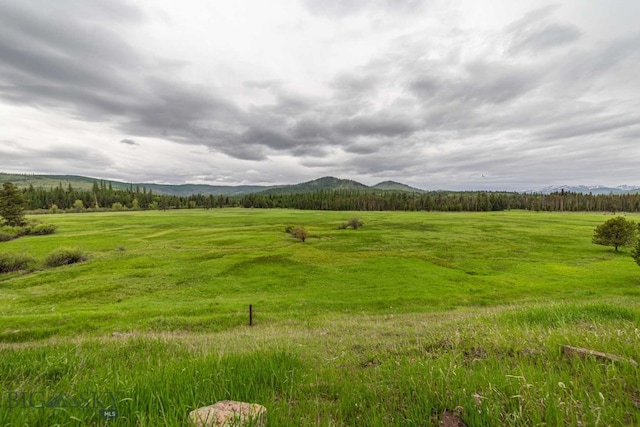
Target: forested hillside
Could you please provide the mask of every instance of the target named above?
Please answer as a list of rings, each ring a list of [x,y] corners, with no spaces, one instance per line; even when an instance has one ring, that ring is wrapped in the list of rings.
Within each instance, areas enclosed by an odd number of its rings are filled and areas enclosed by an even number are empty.
[[[69,210],[77,211],[94,210],[213,208],[225,207],[282,208],[324,210],[397,211],[497,211],[515,209],[538,211],[583,211],[640,212],[640,194],[608,195],[599,195],[563,192],[548,194],[508,193],[500,192],[418,192],[394,191],[322,190],[303,193],[275,194],[256,193],[239,196],[221,195],[217,196],[200,194],[188,196],[161,195],[142,187],[132,185],[126,190],[114,189],[111,184],[95,181],[91,190],[75,189],[70,183],[66,188],[61,185],[49,189],[29,187],[22,190],[28,209],[32,211],[46,211]]]

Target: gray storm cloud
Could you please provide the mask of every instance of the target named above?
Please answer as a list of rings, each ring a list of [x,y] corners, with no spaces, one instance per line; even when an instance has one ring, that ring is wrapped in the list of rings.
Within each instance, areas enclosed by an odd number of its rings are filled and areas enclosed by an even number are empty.
[[[429,188],[432,174],[447,172],[457,176],[477,176],[479,171],[493,171],[493,176],[504,175],[504,186],[525,188],[549,178],[549,168],[586,164],[585,173],[599,174],[606,183],[617,178],[593,161],[594,147],[632,146],[640,131],[640,85],[627,79],[640,71],[640,34],[633,28],[624,36],[593,35],[562,13],[562,6],[523,11],[518,18],[497,27],[472,50],[468,41],[474,34],[471,29],[443,26],[432,31],[420,25],[420,14],[438,14],[433,2],[408,1],[345,2],[300,2],[300,18],[329,25],[329,17],[341,16],[336,32],[347,21],[392,11],[395,20],[411,22],[412,26],[394,28],[380,43],[381,35],[371,32],[372,54],[357,66],[343,66],[338,62],[329,64],[320,81],[309,75],[309,91],[285,74],[265,74],[264,79],[239,73],[235,82],[218,81],[219,69],[206,70],[210,80],[190,77],[204,59],[198,56],[172,57],[144,49],[138,40],[130,39],[128,29],[147,24],[162,25],[150,5],[110,1],[17,2],[0,0],[0,103],[8,108],[31,107],[88,124],[99,123],[126,137],[118,145],[142,148],[137,138],[152,138],[183,146],[205,147],[213,158],[267,164],[284,155],[308,171],[303,176],[331,173],[403,180]],[[261,103],[241,102],[230,89],[232,83],[246,93],[260,94]],[[630,161],[618,158],[620,170],[640,182]],[[43,150],[35,145],[23,152],[5,150],[4,155],[16,162],[23,154]],[[580,167],[569,166],[573,176],[559,175],[558,179],[580,180]],[[51,155],[62,162],[74,156],[62,149]],[[453,186],[483,185],[462,180]],[[537,157],[540,147],[557,147]],[[290,69],[301,67],[292,57]],[[330,34],[318,45],[327,47]],[[0,135],[15,142],[17,135]]]

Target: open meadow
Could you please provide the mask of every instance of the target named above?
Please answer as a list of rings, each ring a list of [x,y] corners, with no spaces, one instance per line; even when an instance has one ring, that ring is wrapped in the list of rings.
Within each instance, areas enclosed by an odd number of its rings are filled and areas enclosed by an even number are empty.
[[[268,426],[437,426],[445,410],[459,415],[469,426],[640,426],[640,370],[633,360],[640,362],[640,269],[624,247],[620,252],[591,243],[594,228],[612,216],[603,214],[523,212],[453,213],[425,212],[348,212],[230,209],[121,212],[43,215],[36,218],[59,227],[54,235],[23,237],[0,244],[0,251],[33,256],[31,271],[0,275],[0,426],[38,425],[183,426],[190,410],[226,399],[260,403],[268,408]],[[86,262],[54,268],[44,267],[45,256],[60,248],[77,248],[89,257]],[[565,344],[615,354],[624,360],[616,361],[566,356],[559,347]],[[309,233],[304,244],[284,231],[289,226],[303,226]],[[365,225],[357,230],[338,227],[357,215]],[[103,419],[102,408],[118,411],[114,419]],[[254,307],[253,326],[249,326],[249,304]]]

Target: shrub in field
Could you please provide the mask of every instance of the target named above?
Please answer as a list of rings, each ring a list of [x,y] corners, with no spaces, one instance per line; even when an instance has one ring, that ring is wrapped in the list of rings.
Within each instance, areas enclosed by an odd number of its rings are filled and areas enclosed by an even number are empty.
[[[6,225],[1,227],[0,228],[0,242],[12,240],[24,235],[24,231],[23,227]]]
[[[359,228],[363,226],[365,224],[357,217],[351,218],[348,222],[340,224],[337,229],[346,229],[350,227],[354,229],[354,230]]]
[[[76,199],[73,205],[73,211],[76,212],[81,212],[85,210],[85,208],[84,204],[82,200]]]
[[[0,253],[0,273],[5,273],[23,270],[27,269],[28,265],[35,260],[28,255],[24,254],[20,254]]]
[[[301,228],[297,228],[294,232],[294,237],[298,239],[302,242],[306,242],[305,241],[308,236],[308,232],[305,229]]]
[[[46,258],[44,262],[46,266],[50,267],[54,267],[72,264],[81,262],[86,261],[87,257],[83,252],[78,249],[68,248],[62,248],[57,250],[52,253]]]
[[[45,235],[54,233],[57,228],[55,225],[42,223],[34,221],[30,221],[22,226],[10,226],[6,225],[0,228],[0,242],[14,239],[21,236],[32,235]]]
[[[0,231],[0,242],[3,242],[12,240],[18,237],[17,235],[5,232],[6,231]]]
[[[631,254],[634,259],[639,266],[640,266],[640,239],[636,241],[636,244]],[[640,233],[640,223],[638,226],[638,230]]]
[[[289,234],[290,234],[290,236],[298,239],[302,242],[306,242],[305,241],[308,236],[308,233],[304,228],[296,226],[290,225],[285,228],[285,232]]]
[[[54,224],[36,223],[30,223],[23,227],[25,230],[25,235],[44,235],[53,234],[57,228]]]
[[[12,235],[15,237],[19,237],[25,234],[24,232],[24,228],[19,226],[12,226],[7,225],[0,227],[0,232],[7,234]]]
[[[354,229],[357,229],[363,226],[365,224],[357,217],[355,217],[349,220],[348,225]]]

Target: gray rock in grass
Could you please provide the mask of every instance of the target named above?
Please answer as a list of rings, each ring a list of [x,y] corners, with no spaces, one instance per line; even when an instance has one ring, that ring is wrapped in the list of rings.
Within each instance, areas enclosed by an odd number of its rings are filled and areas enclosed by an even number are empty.
[[[441,423],[440,421],[440,426],[445,427],[468,427],[464,422],[460,417],[460,416],[455,413],[449,411],[445,411],[442,416]]]
[[[253,403],[249,403],[226,400],[218,402],[212,405],[196,409],[190,412],[189,418],[193,425],[197,427],[265,427],[267,411],[265,407],[261,405]]]
[[[631,359],[624,358],[616,355],[593,350],[584,348],[570,346],[568,345],[562,345],[561,347],[564,354],[568,356],[575,356],[584,358],[588,356],[592,356],[596,359],[603,361],[608,361],[628,363],[635,366],[638,366],[638,364],[635,360]]]

